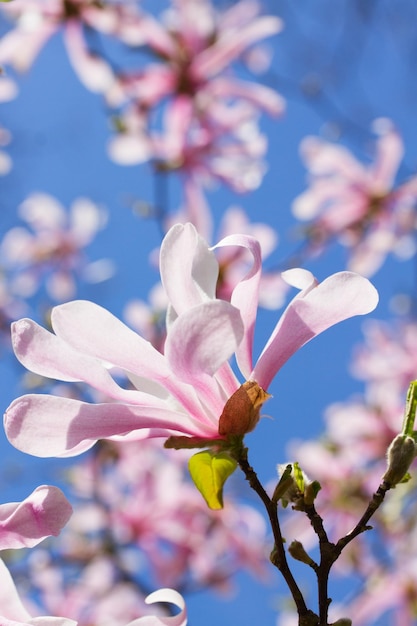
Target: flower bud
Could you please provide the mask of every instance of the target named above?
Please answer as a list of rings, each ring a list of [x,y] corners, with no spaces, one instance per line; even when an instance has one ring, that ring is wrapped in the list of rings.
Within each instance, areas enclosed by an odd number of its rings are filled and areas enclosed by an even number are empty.
[[[330,626],[352,626],[352,620],[348,618],[340,618],[335,622],[329,625]]]
[[[272,396],[266,392],[254,381],[246,381],[226,402],[219,420],[219,435],[244,435],[254,429],[260,417],[260,409],[264,402]]]
[[[400,434],[394,438],[387,451],[387,469],[382,479],[393,487],[402,481],[416,455],[417,450],[415,441],[411,436]]]
[[[313,560],[307,553],[304,548],[301,542],[294,540],[288,548],[288,551],[293,558],[306,564],[311,566],[315,564]]]

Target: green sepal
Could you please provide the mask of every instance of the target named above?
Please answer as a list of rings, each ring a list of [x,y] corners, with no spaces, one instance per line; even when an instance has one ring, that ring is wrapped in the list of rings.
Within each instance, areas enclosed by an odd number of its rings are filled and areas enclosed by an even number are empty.
[[[320,483],[316,480],[307,484],[305,488],[304,495],[304,501],[305,505],[309,506],[313,505],[316,498],[318,494],[321,489]]]
[[[278,483],[275,488],[272,498],[272,503],[273,501],[276,505],[280,499],[284,496],[288,489],[294,482],[292,475],[292,464],[287,464],[285,469],[282,474]]]
[[[191,477],[195,485],[204,498],[209,508],[215,510],[223,509],[223,488],[227,479],[235,470],[238,463],[225,452],[214,452],[211,450],[204,450],[193,455],[189,460],[188,465]]]
[[[404,484],[410,481],[412,478],[411,474],[408,471],[400,481],[399,484]]]
[[[417,381],[412,381],[409,386],[406,399],[406,404],[403,423],[402,430],[402,434],[405,435],[410,436],[415,438],[415,433],[413,432],[415,419],[417,410]]]
[[[304,494],[305,485],[304,476],[302,471],[297,461],[293,465],[293,476],[298,489],[299,489],[300,493]]]

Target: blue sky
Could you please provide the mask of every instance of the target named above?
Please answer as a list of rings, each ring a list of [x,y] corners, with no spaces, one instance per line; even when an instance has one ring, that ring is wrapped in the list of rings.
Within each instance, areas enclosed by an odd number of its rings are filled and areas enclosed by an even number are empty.
[[[387,2],[381,2],[373,17],[359,13],[368,3],[321,0],[313,6],[287,1],[278,4],[287,23],[285,31],[267,43],[275,49],[273,64],[265,81],[276,86],[287,99],[287,112],[281,120],[262,119],[262,126],[269,138],[269,170],[261,187],[254,194],[238,197],[223,187],[207,197],[217,219],[230,204],[240,204],[253,220],[266,222],[277,228],[282,242],[268,264],[281,264],[297,247],[293,237],[295,222],[289,211],[292,199],[305,188],[305,172],[298,154],[299,141],[306,135],[340,131],[340,140],[365,161],[370,151],[369,123],[378,116],[390,116],[403,133],[406,146],[404,177],[415,171],[417,160],[417,97],[415,81],[411,80],[411,60],[416,52],[412,45],[409,23],[415,12],[411,2],[402,2],[394,21]],[[159,229],[154,222],[141,220],[128,209],[131,198],[153,201],[153,178],[148,166],[123,168],[110,162],[104,150],[110,132],[108,118],[99,97],[87,92],[77,79],[67,59],[60,36],[55,36],[47,45],[28,74],[18,78],[20,93],[16,100],[1,105],[3,125],[11,131],[14,139],[7,149],[15,164],[10,175],[0,180],[0,234],[16,223],[16,207],[31,191],[43,191],[56,196],[67,207],[76,197],[85,195],[108,208],[109,228],[100,233],[89,249],[89,258],[114,257],[118,271],[116,277],[87,291],[84,287],[79,295],[96,301],[120,315],[127,300],[136,297],[144,298],[158,277],[148,264],[148,253],[159,244]],[[273,477],[276,463],[286,461],[285,450],[289,440],[317,435],[322,429],[322,412],[327,405],[361,391],[361,385],[347,374],[352,347],[361,341],[362,318],[356,318],[333,328],[305,347],[286,364],[274,383],[268,409],[274,420],[263,420],[255,432],[248,437],[253,464],[264,481]],[[243,576],[240,594],[232,602],[204,595],[190,599],[190,623],[198,626],[237,624],[244,626],[275,624],[275,595],[284,590],[283,584],[266,588]],[[6,461],[24,467],[10,478],[10,469],[3,476],[4,497],[21,496],[59,471],[61,462],[34,460],[14,452],[2,437],[1,450]],[[397,292],[413,292],[415,281],[414,267],[390,259],[372,280],[380,292],[381,302],[373,317],[383,319],[390,315],[390,301]],[[17,372],[13,359],[4,352],[0,366],[3,408],[19,393]],[[307,265],[321,279],[344,268],[345,251],[335,246],[324,256]],[[260,312],[256,341],[260,349],[274,325],[279,312]],[[324,85],[321,93],[310,99],[302,93],[313,80]],[[176,209],[175,182],[171,202]]]

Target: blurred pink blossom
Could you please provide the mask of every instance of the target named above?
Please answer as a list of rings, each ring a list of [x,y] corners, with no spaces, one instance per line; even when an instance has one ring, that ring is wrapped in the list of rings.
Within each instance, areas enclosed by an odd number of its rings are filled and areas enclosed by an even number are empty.
[[[245,568],[258,577],[266,577],[266,526],[262,516],[251,507],[239,504],[232,495],[222,512],[209,510],[187,477],[188,453],[164,450],[160,442],[150,440],[141,444],[124,442],[120,444],[101,442],[92,454],[71,469],[69,477],[76,509],[70,522],[54,547],[54,556],[49,556],[41,549],[32,552],[24,579],[34,590],[42,612],[71,616],[81,624],[127,622],[136,615],[143,615],[143,589],[168,585],[187,593],[201,589],[230,590],[235,573]],[[124,597],[123,603],[115,603],[117,596]]]
[[[377,292],[367,279],[348,272],[336,273],[320,284],[306,270],[289,270],[285,278],[301,291],[286,308],[255,365],[252,354],[261,267],[260,244],[247,235],[228,236],[215,247],[234,246],[247,248],[253,256],[253,266],[234,288],[230,303],[215,298],[219,266],[213,252],[190,224],[174,226],[167,234],[161,247],[160,264],[161,278],[170,303],[167,318],[167,336],[164,355],[104,309],[88,301],[75,301],[54,308],[51,315],[53,334],[27,319],[15,323],[13,329],[13,348],[23,365],[38,374],[62,381],[84,381],[113,400],[103,404],[90,404],[68,398],[31,394],[16,399],[6,412],[5,427],[8,438],[19,449],[38,456],[70,456],[89,449],[97,439],[163,437],[178,434],[210,439],[219,439],[219,418],[226,402],[241,385],[227,360],[235,353],[239,368],[245,380],[255,381],[266,391],[275,375],[294,352],[321,332],[344,319],[371,311],[377,305]],[[122,389],[111,375],[110,365],[126,373],[135,389]],[[56,423],[57,410],[61,421]]]
[[[122,164],[134,164],[152,159],[161,170],[177,170],[208,185],[217,180],[224,182],[241,193],[259,187],[265,168],[262,158],[266,150],[266,138],[259,132],[257,120],[260,110],[278,116],[284,109],[283,99],[270,88],[236,78],[230,71],[231,64],[240,58],[255,43],[280,31],[282,24],[278,17],[260,16],[258,2],[243,0],[222,13],[216,11],[209,1],[186,0],[182,2],[174,2],[158,21],[150,15],[144,17],[146,44],[159,60],[142,69],[120,75],[117,81],[107,93],[109,105],[121,108],[117,120],[118,133],[109,142],[109,153],[112,159]],[[163,121],[159,130],[152,123],[156,110]]]
[[[12,294],[24,298],[32,296],[44,283],[48,294],[54,301],[65,301],[76,294],[76,276],[92,282],[98,282],[109,277],[113,270],[110,262],[88,263],[84,255],[84,249],[93,239],[99,230],[105,225],[106,215],[104,210],[85,198],[80,198],[74,201],[69,212],[52,196],[40,193],[33,193],[18,207],[19,215],[28,227],[20,226],[14,227],[5,234],[0,244],[0,254]]]
[[[63,617],[41,616],[32,617],[23,604],[11,576],[4,563],[0,559],[0,596],[1,612],[0,619],[2,626],[77,626],[77,621]],[[129,622],[128,626],[186,626],[187,622],[187,614],[184,601],[181,595],[172,589],[161,589],[149,595],[145,600],[146,603],[151,604],[158,602],[166,602],[174,604],[182,610],[178,615],[171,617],[165,617],[147,616],[139,618]],[[115,623],[105,620],[101,623],[105,626]],[[118,601],[122,600],[119,596]],[[113,600],[117,600],[114,596]]]
[[[114,80],[113,72],[108,62],[89,49],[85,35],[85,29],[95,30],[107,35],[117,36],[123,39],[125,27],[129,29],[139,25],[139,16],[132,3],[101,3],[88,0],[18,0],[20,2],[2,5],[2,11],[16,23],[0,40],[0,64],[10,65],[19,71],[27,71],[34,62],[41,49],[55,33],[62,31],[69,58],[79,78],[88,89],[97,92],[105,92],[112,84]]]
[[[366,166],[359,162],[346,148],[332,144],[315,137],[306,137],[301,144],[301,153],[309,172],[310,187],[293,202],[293,214],[301,220],[311,220],[307,233],[313,250],[320,249],[335,237],[350,250],[348,268],[368,276],[377,271],[389,253],[393,252],[400,258],[410,258],[415,252],[414,233],[416,226],[417,175],[402,184],[395,185],[395,180],[404,152],[402,139],[392,123],[386,119],[379,119],[374,122],[373,129],[377,136],[376,155],[372,164]]]

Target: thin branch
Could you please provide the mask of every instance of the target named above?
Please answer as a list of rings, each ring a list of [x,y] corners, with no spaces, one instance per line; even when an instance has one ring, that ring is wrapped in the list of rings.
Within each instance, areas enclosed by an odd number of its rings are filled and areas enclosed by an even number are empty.
[[[303,595],[297,584],[289,567],[284,547],[284,540],[282,535],[278,518],[277,508],[277,504],[273,502],[260,482],[255,471],[249,463],[247,454],[248,452],[247,448],[242,445],[235,452],[237,461],[247,480],[251,487],[260,497],[264,505],[270,521],[274,539],[274,546],[270,558],[272,563],[281,573],[284,578],[291,593],[297,608],[300,626],[317,626],[317,616],[307,608]]]

